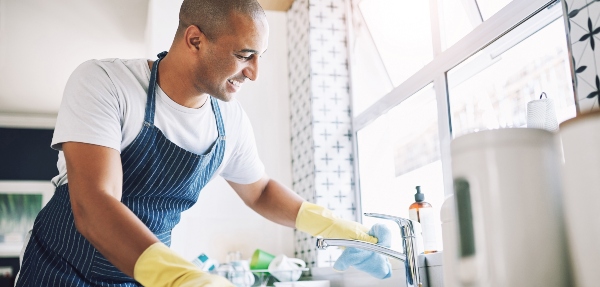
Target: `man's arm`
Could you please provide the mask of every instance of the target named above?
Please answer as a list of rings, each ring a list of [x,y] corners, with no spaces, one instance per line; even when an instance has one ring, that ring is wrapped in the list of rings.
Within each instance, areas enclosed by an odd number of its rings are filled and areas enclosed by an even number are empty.
[[[290,227],[295,228],[297,215],[304,200],[290,189],[265,175],[261,179],[254,183],[248,184],[240,184],[229,181],[228,182],[244,202],[248,206],[264,217],[274,222]]]
[[[124,273],[146,286],[166,286],[170,287],[181,286],[206,286],[235,287],[224,278],[205,273],[160,242],[156,237],[138,218],[131,210],[120,202],[122,194],[122,170],[120,154],[115,149],[84,143],[68,142],[62,144],[67,166],[69,191],[76,229],[114,265]]]
[[[140,255],[151,245],[160,241],[156,237],[137,217],[134,213],[121,203],[123,175],[120,154],[114,149],[96,145],[73,142],[65,142],[62,146],[67,166],[68,181],[70,198],[76,227],[79,232],[114,265],[120,270],[129,276],[133,277],[135,264]]]
[[[291,190],[265,175],[258,181],[251,184],[239,184],[228,181],[236,192],[248,206],[264,217],[274,222],[287,226],[292,227],[315,236],[322,236],[326,238],[341,238],[359,240],[373,243],[377,243],[377,238],[371,236],[367,234],[368,229],[364,226],[356,222],[339,218],[330,210],[324,207],[314,204],[305,201]]]

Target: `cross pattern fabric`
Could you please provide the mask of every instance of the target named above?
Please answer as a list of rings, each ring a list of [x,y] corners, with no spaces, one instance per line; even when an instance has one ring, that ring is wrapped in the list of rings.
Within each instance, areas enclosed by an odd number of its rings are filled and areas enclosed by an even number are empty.
[[[356,201],[354,193],[354,159],[348,59],[347,18],[347,2],[343,0],[318,1],[312,0],[296,0],[288,12],[288,35],[291,99],[291,127],[293,186],[294,190],[307,200],[327,207],[345,219],[356,220]],[[297,230],[295,237],[295,255],[307,262],[309,267],[331,267],[342,252],[336,249],[316,250],[314,238]]]

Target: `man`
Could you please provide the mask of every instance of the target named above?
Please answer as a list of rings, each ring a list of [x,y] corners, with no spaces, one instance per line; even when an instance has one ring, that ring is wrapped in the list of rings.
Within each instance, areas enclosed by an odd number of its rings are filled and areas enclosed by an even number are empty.
[[[180,23],[169,53],[160,53],[158,61],[112,59],[87,61],[76,69],[67,83],[51,147],[59,150],[59,175],[53,181],[57,187],[54,196],[38,216],[26,248],[17,286],[175,286],[233,286],[226,279],[202,272],[168,248],[172,229],[179,220],[180,213],[194,204],[201,189],[216,174],[223,176],[248,206],[270,220],[317,236],[359,239],[376,243],[377,239],[367,235],[363,225],[335,218],[326,208],[305,202],[292,191],[267,176],[257,155],[251,127],[239,103],[231,99],[246,79],[257,80],[259,56],[266,50],[269,29],[264,12],[256,0],[184,0],[180,13]]]

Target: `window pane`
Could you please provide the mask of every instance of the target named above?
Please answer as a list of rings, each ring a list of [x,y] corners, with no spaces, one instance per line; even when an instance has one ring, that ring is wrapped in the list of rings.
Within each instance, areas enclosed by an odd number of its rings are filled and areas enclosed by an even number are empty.
[[[453,137],[480,130],[508,127],[525,127],[527,118],[527,102],[537,99],[543,91],[554,103],[558,123],[575,116],[574,96],[572,88],[564,24],[560,5],[556,5],[550,9],[546,9],[452,70],[448,72],[448,80]]]
[[[432,60],[432,48],[430,18],[429,1],[370,0],[362,0],[359,5],[361,12],[393,85],[397,86]]]
[[[442,51],[453,45],[470,32],[482,22],[481,16],[479,11],[473,0],[442,0],[439,8],[440,22],[440,31],[442,39]]]
[[[433,85],[430,84],[358,132],[358,158],[362,211],[388,214],[408,218],[408,208],[414,201],[415,186],[421,186],[425,196],[425,200],[433,205],[434,211],[438,214],[444,198],[444,194],[439,146],[437,104]],[[400,243],[398,228],[391,222],[394,238],[391,242]],[[382,221],[364,217],[363,222],[368,225]],[[438,229],[438,241],[441,247],[441,233]],[[397,246],[400,251],[402,246]]]
[[[512,1],[513,0],[477,0],[477,3],[484,21],[488,19]],[[466,0],[469,1],[474,1],[472,0]]]
[[[439,14],[440,16],[440,31],[442,39],[442,51],[453,45],[484,21],[488,19],[497,12],[513,0],[440,0]]]
[[[393,85],[369,31],[363,21],[361,15],[355,15],[355,24],[353,30],[353,42],[350,46],[351,67],[352,94],[353,106],[352,111],[354,116],[358,115],[382,97],[387,94],[393,89]]]

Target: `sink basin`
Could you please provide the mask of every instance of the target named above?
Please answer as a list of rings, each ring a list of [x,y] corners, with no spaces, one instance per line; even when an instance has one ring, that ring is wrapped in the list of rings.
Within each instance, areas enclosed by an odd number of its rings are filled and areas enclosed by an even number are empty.
[[[285,282],[275,282],[274,285],[276,287],[330,287],[330,281],[328,280],[316,280],[314,281],[305,281]]]
[[[329,280],[332,287],[363,287],[367,286],[388,287],[406,287],[406,280],[404,276],[405,272],[403,262],[396,260],[390,260],[392,267],[392,275],[390,278],[381,280],[373,277],[366,273],[358,270],[352,267],[343,272],[337,271],[330,267],[316,267],[311,268],[312,280]]]
[[[406,287],[405,271],[403,262],[391,258],[390,262],[392,266],[392,275],[390,278],[381,280],[370,276],[368,274],[353,268],[351,268],[343,272],[337,271],[330,267],[316,267],[311,268],[312,275],[311,279],[316,280],[327,280],[332,282],[330,286],[351,287],[362,287],[366,286],[389,287]],[[421,279],[424,287],[436,287],[443,286],[442,261],[442,252],[438,252],[431,254],[422,254],[418,256],[418,263],[420,267]],[[286,287],[290,287],[295,285],[281,285]]]

